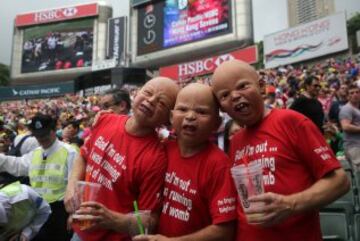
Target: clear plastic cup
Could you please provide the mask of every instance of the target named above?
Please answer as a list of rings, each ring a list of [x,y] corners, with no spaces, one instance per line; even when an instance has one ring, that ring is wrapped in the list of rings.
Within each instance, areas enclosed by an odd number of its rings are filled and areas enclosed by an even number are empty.
[[[96,201],[99,194],[99,191],[101,187],[101,185],[102,184],[83,181],[78,181],[76,186],[75,203],[76,209],[79,209],[82,202],[92,201]],[[93,223],[92,217],[93,216],[89,215],[73,214],[75,215],[72,215],[74,225],[76,225],[81,229],[79,230],[84,230],[90,227]]]
[[[137,212],[133,212],[126,214],[131,217],[130,218],[128,232],[131,237],[133,237],[137,235],[142,234],[141,232],[143,232],[143,234],[148,234],[152,233],[154,226],[154,224],[151,217],[151,210],[140,210]]]
[[[247,165],[243,164],[231,168],[231,172],[238,194],[240,198],[241,204],[245,212],[251,207],[257,207],[265,205],[263,202],[253,202],[251,203],[247,200],[251,197],[264,193],[263,176],[261,163],[257,162],[252,162]],[[249,217],[249,215],[246,216]]]

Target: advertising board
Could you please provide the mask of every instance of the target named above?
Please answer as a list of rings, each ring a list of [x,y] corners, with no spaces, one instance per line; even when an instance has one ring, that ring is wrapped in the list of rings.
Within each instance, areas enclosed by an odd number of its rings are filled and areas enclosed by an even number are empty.
[[[291,28],[272,34],[265,36],[264,41],[264,61],[266,69],[302,61],[337,52],[348,49],[348,44],[346,22],[345,14],[342,12],[324,18]]]
[[[231,0],[218,0],[196,1],[180,0],[176,1],[172,0],[166,0],[153,3],[139,7],[138,12],[138,32],[139,36],[138,40],[137,53],[141,55],[168,48],[221,35],[226,34],[231,32]]]
[[[160,76],[168,77],[174,80],[179,80],[179,81],[191,78],[197,76],[205,75],[214,72],[217,66],[226,61],[234,59],[238,59],[246,62],[250,64],[256,63],[258,61],[257,48],[256,46],[250,46],[250,47],[233,51],[225,54],[219,55],[184,63],[163,67],[160,68]]]

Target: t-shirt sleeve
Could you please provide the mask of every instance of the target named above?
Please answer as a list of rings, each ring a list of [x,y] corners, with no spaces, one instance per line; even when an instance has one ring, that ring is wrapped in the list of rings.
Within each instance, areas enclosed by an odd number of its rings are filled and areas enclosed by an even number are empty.
[[[208,191],[208,203],[212,219],[212,224],[217,224],[226,222],[237,219],[236,208],[236,190],[230,174],[230,164],[228,160],[220,160],[226,163],[221,166],[211,173],[208,185],[206,187]]]
[[[323,177],[324,175],[333,170],[341,167],[340,163],[336,158],[334,154],[317,127],[308,119],[303,119],[295,129],[296,133],[296,137],[293,144],[296,148],[296,150],[301,159],[310,169],[313,175],[317,180]]]
[[[346,105],[344,106],[340,109],[339,116],[339,120],[347,119],[348,120],[352,120],[352,115],[350,107],[349,109],[347,105]]]
[[[150,165],[145,165],[141,172],[141,176],[142,180],[139,183],[139,195],[138,200],[139,208],[145,210],[151,210],[156,211],[160,210],[161,206],[161,200],[164,182],[165,174],[167,166],[167,159],[166,155],[165,150],[162,149],[156,156],[151,156],[150,159],[155,161]]]

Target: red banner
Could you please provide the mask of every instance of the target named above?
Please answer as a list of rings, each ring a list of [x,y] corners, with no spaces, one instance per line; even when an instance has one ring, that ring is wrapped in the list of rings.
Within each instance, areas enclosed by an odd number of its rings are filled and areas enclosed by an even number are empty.
[[[175,80],[183,80],[202,75],[212,73],[216,68],[219,65],[223,62],[233,59],[238,59],[246,62],[250,64],[257,62],[257,48],[255,45],[250,47],[238,50],[225,54],[202,59],[190,62],[160,68],[160,76],[168,77]]]
[[[98,5],[95,3],[92,4],[80,5],[77,6],[67,7],[56,9],[52,9],[36,12],[17,15],[15,20],[15,24],[17,27],[47,23],[67,20],[72,19],[94,16],[98,15]]]

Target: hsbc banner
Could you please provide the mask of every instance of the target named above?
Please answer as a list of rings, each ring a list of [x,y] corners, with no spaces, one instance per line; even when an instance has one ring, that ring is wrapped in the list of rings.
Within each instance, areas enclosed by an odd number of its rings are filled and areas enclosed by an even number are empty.
[[[113,58],[119,61],[124,60],[124,56],[126,36],[126,24],[127,18],[125,17],[119,17],[117,18],[112,18],[108,20],[108,37],[107,58],[109,59],[113,59]]]
[[[137,49],[137,54],[140,55],[163,49],[163,16],[164,14],[163,9],[165,5],[164,1],[160,2],[156,2],[156,4],[150,4],[140,7],[138,13],[138,23],[137,30],[138,34]]]
[[[18,27],[41,24],[66,20],[86,17],[98,15],[98,4],[94,3],[93,4],[79,5],[78,6],[66,7],[57,9],[53,9],[36,12],[18,15],[16,17],[15,21],[15,25]]]
[[[217,66],[226,61],[234,59],[238,59],[246,62],[250,64],[256,63],[258,61],[257,48],[255,45],[250,47],[243,49],[238,50],[225,54],[202,59],[190,62],[160,68],[160,76],[168,77],[172,79],[181,81],[187,79],[197,76],[208,74],[214,72]]]

